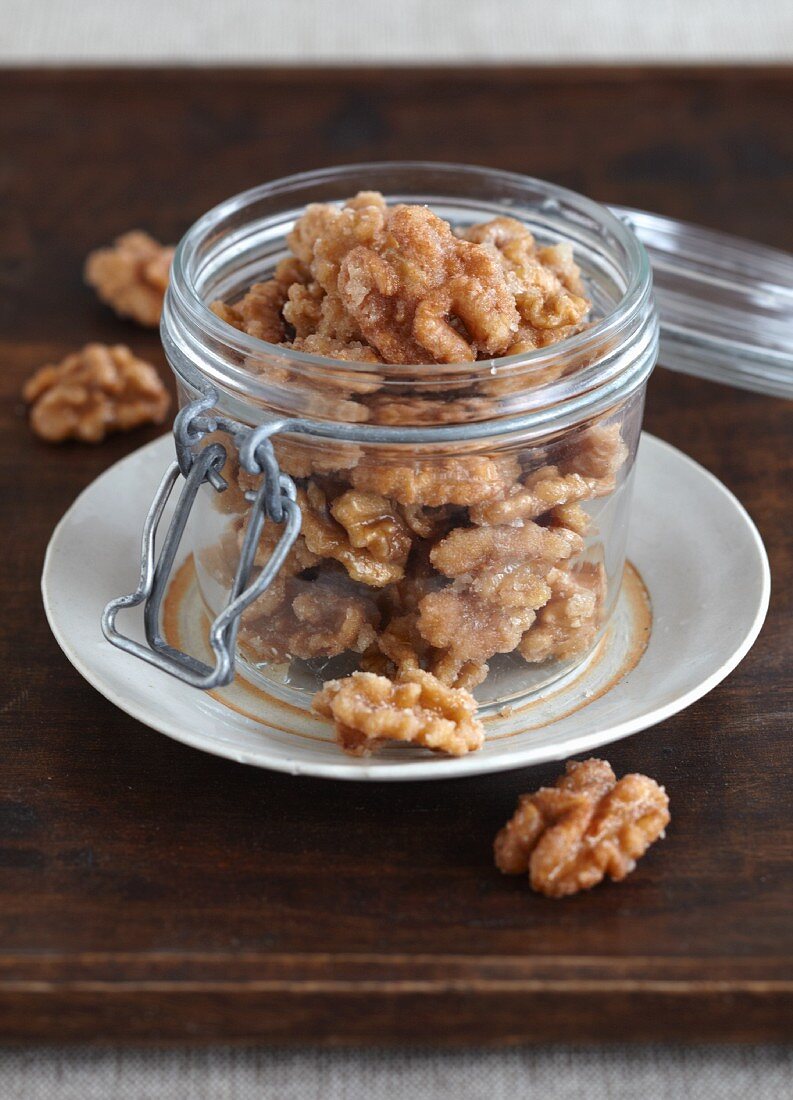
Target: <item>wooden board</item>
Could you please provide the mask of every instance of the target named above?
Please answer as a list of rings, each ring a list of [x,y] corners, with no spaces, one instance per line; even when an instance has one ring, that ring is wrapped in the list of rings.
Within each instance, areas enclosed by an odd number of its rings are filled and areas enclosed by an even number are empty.
[[[27,373],[92,339],[126,342],[165,368],[157,337],[114,319],[81,283],[81,262],[90,248],[135,225],[174,241],[196,216],[227,195],[277,175],[335,162],[414,157],[478,162],[551,178],[602,199],[663,211],[793,250],[793,74],[790,70],[618,71],[134,71],[0,73],[0,284],[3,548],[0,575],[0,1040],[475,1044],[559,1040],[770,1040],[790,1036],[793,1004],[790,779],[791,558],[789,404],[659,371],[650,385],[646,426],[710,468],[746,503],[772,555],[774,590],[768,623],[751,655],[726,682],[687,712],[608,750],[617,772],[643,770],[667,785],[674,825],[629,881],[562,902],[546,900],[494,872],[490,841],[522,791],[554,778],[556,767],[432,784],[359,786],[271,775],[192,751],[126,718],[82,681],[59,651],[44,621],[37,584],[51,528],[76,495],[106,466],[152,437],[144,430],[97,447],[48,448],[29,435],[18,394]]]

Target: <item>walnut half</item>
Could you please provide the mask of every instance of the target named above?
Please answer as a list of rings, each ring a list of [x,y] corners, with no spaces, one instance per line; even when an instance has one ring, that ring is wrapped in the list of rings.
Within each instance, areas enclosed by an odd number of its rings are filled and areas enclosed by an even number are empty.
[[[429,672],[415,669],[402,673],[396,682],[374,673],[357,672],[341,680],[331,681],[314,697],[313,706],[319,714],[334,719],[338,744],[351,755],[366,755],[384,741],[408,742],[451,755],[460,756],[481,748],[484,738],[483,727],[475,716],[476,703],[469,691],[447,687]]]
[[[128,317],[146,327],[158,327],[175,248],[162,245],[143,231],[133,230],[117,238],[112,246],[91,252],[86,260],[84,274],[86,282],[94,288],[101,300],[112,307],[119,316]]]
[[[533,889],[549,897],[563,897],[597,885],[607,875],[614,881],[621,881],[635,868],[636,862],[653,842],[663,836],[670,819],[666,791],[653,780],[640,774],[628,774],[618,781],[608,762],[593,758],[582,762],[568,761],[565,773],[555,785],[521,797],[514,815],[496,837],[494,847],[496,865],[505,874],[528,874]]]
[[[24,398],[31,406],[31,424],[37,435],[50,442],[62,442],[70,438],[98,444],[110,432],[130,430],[146,423],[163,423],[170,404],[170,397],[154,367],[134,356],[130,349],[122,345],[110,346],[94,343],[65,358],[60,364],[44,366],[29,379],[23,391]]]

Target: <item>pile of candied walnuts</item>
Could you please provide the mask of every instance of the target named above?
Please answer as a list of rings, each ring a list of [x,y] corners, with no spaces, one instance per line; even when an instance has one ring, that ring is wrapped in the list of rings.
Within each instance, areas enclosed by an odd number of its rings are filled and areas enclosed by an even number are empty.
[[[458,755],[478,748],[482,740],[459,730],[441,736],[434,721],[417,733],[415,706],[401,702],[434,679],[434,702],[451,715],[460,696],[482,682],[495,655],[515,653],[529,663],[573,660],[592,647],[603,619],[606,583],[602,561],[582,558],[591,518],[581,503],[610,494],[627,453],[618,422],[600,421],[541,448],[424,456],[392,450],[279,438],[275,443],[280,466],[298,482],[302,529],[273,586],[244,613],[239,642],[255,664],[331,658],[348,651],[358,654],[362,673],[321,693],[315,706],[335,720],[340,743],[347,751],[366,752],[386,740],[409,740]],[[569,244],[539,247],[527,227],[505,217],[458,232],[425,206],[387,206],[380,193],[364,192],[342,206],[311,204],[288,236],[292,254],[279,263],[271,280],[254,285],[235,303],[214,302],[215,314],[242,332],[294,350],[365,364],[439,364],[491,359],[553,344],[584,328],[590,307]],[[229,468],[234,487],[217,506],[237,513],[220,544],[204,554],[204,565],[221,581],[229,581],[245,529],[243,493],[253,488],[253,478]],[[356,375],[358,417],[396,424],[416,416],[415,399],[385,397],[375,370]],[[263,535],[261,565],[275,545],[279,529],[268,524]],[[272,364],[261,371],[289,370]]]

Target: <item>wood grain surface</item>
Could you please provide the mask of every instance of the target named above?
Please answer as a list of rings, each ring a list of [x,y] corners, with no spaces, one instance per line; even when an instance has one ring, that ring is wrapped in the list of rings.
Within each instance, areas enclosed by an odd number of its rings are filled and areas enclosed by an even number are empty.
[[[675,215],[793,250],[793,72],[786,70],[125,71],[0,73],[0,333],[2,562],[0,581],[0,1041],[368,1043],[469,1044],[588,1040],[766,1040],[790,1037],[793,1012],[791,857],[791,417],[786,403],[657,370],[650,386],[645,426],[711,469],[745,503],[769,547],[774,587],[768,623],[751,654],[727,681],[685,713],[607,750],[616,771],[646,770],[671,792],[673,826],[627,882],[561,902],[540,898],[493,869],[490,843],[520,792],[554,778],[556,766],[472,779],[410,785],[353,785],[270,774],[192,751],[132,721],[81,680],[50,636],[39,601],[39,572],[52,527],[77,494],[103,469],[153,436],[146,430],[91,446],[48,447],[31,437],[18,393],[28,373],[91,339],[127,343],[166,370],[157,336],[115,319],[81,283],[81,265],[87,250],[136,225],[170,241],[221,198],[275,176],[328,164],[384,158],[425,158],[475,162],[540,175],[603,199]]]

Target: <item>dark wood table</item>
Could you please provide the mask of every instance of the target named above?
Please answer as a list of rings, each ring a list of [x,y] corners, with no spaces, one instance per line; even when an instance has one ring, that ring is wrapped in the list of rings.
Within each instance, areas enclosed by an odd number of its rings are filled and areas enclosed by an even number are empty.
[[[790,70],[618,71],[133,71],[5,72],[0,76],[0,316],[2,320],[2,542],[0,653],[0,1040],[474,1044],[558,1040],[762,1040],[790,1037],[793,1002],[791,860],[791,622],[790,409],[784,402],[657,371],[650,387],[646,426],[711,469],[747,504],[771,555],[774,589],[769,620],[754,650],[728,681],[684,713],[607,751],[617,771],[644,770],[668,786],[675,816],[669,834],[628,881],[559,903],[541,898],[493,870],[490,841],[521,791],[553,778],[557,767],[429,784],[353,785],[272,775],[195,752],[135,723],[85,684],[60,652],[43,618],[38,587],[43,554],[54,523],[98,472],[151,437],[145,430],[91,446],[47,447],[29,435],[18,391],[29,372],[90,340],[123,341],[165,368],[157,337],[114,319],[81,283],[86,251],[133,226],[174,241],[195,217],[223,197],[272,177],[320,165],[377,158],[429,158],[483,163],[547,177],[602,199],[662,211],[793,250],[793,74]]]

